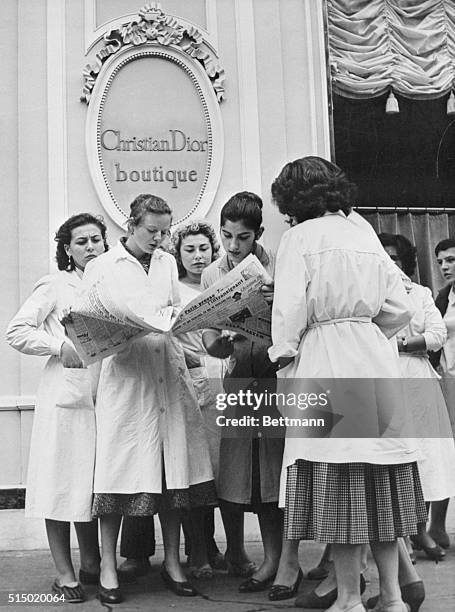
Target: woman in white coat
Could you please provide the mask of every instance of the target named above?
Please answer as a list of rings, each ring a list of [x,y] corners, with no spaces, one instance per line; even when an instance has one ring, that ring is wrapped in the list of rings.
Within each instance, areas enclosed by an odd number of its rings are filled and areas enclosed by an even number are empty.
[[[100,517],[102,552],[99,596],[104,603],[119,603],[122,599],[116,571],[116,545],[121,516],[147,516],[159,512],[163,533],[165,559],[160,573],[167,587],[178,595],[196,595],[197,591],[187,582],[179,561],[180,509],[216,504],[216,496],[208,448],[203,423],[180,343],[171,333],[156,333],[152,332],[133,341],[122,351],[103,360],[97,397],[97,438],[93,514]],[[178,278],[175,258],[159,248],[169,235],[171,211],[165,201],[153,195],[144,194],[135,198],[131,205],[128,236],[108,252],[88,266],[84,279],[84,287],[90,288],[94,283],[108,288],[113,305],[121,308],[126,304],[137,318],[155,314],[163,309],[179,307]]]
[[[280,363],[279,379],[292,380],[295,386],[305,379],[383,379],[399,377],[397,357],[388,339],[410,322],[411,314],[399,271],[386,264],[380,243],[349,219],[355,188],[337,166],[318,157],[307,157],[287,164],[272,185],[272,195],[281,212],[289,216],[298,224],[283,235],[277,258],[272,323],[273,344],[269,351],[271,359]],[[379,571],[382,606],[385,612],[404,612],[398,581],[398,537],[416,533],[418,523],[427,518],[417,467],[418,451],[402,438],[316,437],[287,437],[283,459],[282,498],[285,503],[285,537],[290,540],[313,539],[332,544],[338,590],[337,601],[329,608],[330,612],[363,612],[359,587],[361,544],[370,543]],[[388,405],[388,413],[399,414],[400,405]],[[355,394],[359,389],[346,383],[346,390]]]
[[[58,273],[46,276],[39,280],[30,296],[8,326],[7,341],[14,348],[28,355],[49,356],[37,393],[28,469],[25,512],[28,517],[45,519],[49,545],[57,570],[57,577],[53,587],[55,594],[64,595],[66,601],[79,602],[85,599],[83,591],[76,580],[70,552],[70,523],[74,521],[81,554],[80,582],[97,582],[99,572],[98,526],[91,513],[95,448],[95,415],[92,395],[96,388],[97,368],[85,369],[71,342],[66,336],[60,318],[73,302],[75,294],[80,287],[83,271],[88,262],[107,250],[106,227],[101,219],[84,213],[69,218],[56,232]]]
[[[217,393],[223,393],[223,386],[222,382],[225,370],[225,361],[208,355],[202,341],[202,330],[179,335],[185,354],[185,358],[198,400],[204,421],[212,466],[216,482],[218,473],[220,449],[220,429],[216,423],[218,412],[215,407]],[[201,291],[201,276],[204,269],[219,257],[219,244],[212,226],[204,221],[191,221],[177,228],[172,237],[172,251],[176,260],[179,276],[179,288],[183,306],[198,296]],[[214,508],[193,509],[184,516],[184,526],[189,552],[189,574],[195,578],[213,578],[213,569],[225,569],[225,563],[214,539]]]
[[[398,346],[403,377],[407,379],[408,395],[418,436],[418,444],[422,452],[422,458],[419,462],[419,469],[425,501],[429,503],[444,501],[455,495],[455,446],[446,404],[438,382],[439,377],[429,362],[427,351],[439,351],[446,341],[447,331],[441,315],[434,302],[430,289],[412,282],[409,286],[408,293],[416,312],[409,325],[399,333]],[[413,275],[416,267],[416,249],[403,235],[380,234],[379,239],[391,258],[409,277]],[[412,537],[415,548],[424,550],[431,560],[440,561],[445,557],[445,552],[432,538],[425,525],[419,527],[418,535]]]

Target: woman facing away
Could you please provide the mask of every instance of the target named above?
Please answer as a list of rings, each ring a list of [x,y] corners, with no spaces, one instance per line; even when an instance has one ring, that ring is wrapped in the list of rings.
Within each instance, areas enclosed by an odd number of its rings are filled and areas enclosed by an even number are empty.
[[[163,533],[164,557],[161,576],[166,586],[178,595],[187,596],[197,595],[197,591],[187,581],[179,560],[180,510],[216,504],[216,495],[204,427],[180,343],[172,334],[152,332],[131,342],[124,350],[103,360],[97,396],[97,444],[94,486],[93,514],[100,518],[102,549],[99,596],[102,602],[115,604],[122,600],[116,569],[116,546],[121,516],[148,516],[159,513]],[[178,277],[175,259],[159,248],[169,235],[172,216],[171,210],[165,201],[155,195],[141,194],[132,202],[127,236],[106,254],[88,266],[84,280],[84,287],[88,288],[95,282],[108,289],[113,303],[121,309],[125,304],[139,318],[155,315],[163,309],[179,307]]]
[[[281,537],[282,515],[277,505],[283,440],[276,438],[258,438],[248,439],[223,437],[221,441],[218,480],[217,485],[221,511],[227,539],[226,560],[230,573],[247,578],[239,587],[240,592],[255,592],[268,588],[274,580],[281,549]],[[222,258],[214,262],[203,271],[201,282],[202,289],[206,289],[215,283],[253,252],[268,272],[273,276],[273,259],[258,242],[262,234],[262,201],[257,195],[249,192],[240,192],[231,197],[221,210],[221,240],[226,253]],[[268,358],[267,347],[253,342],[239,335],[231,336],[215,330],[205,330],[203,336],[204,344],[209,354],[221,358],[231,357],[224,384],[236,386],[235,379],[250,379],[253,391],[265,385],[264,391],[271,383],[275,391],[275,368]],[[259,569],[250,561],[244,548],[243,535],[243,514],[246,510],[258,513],[265,558]],[[283,599],[289,596],[288,587],[274,589],[272,599]],[[265,284],[262,289],[265,298],[271,303],[273,296],[273,288]]]
[[[279,379],[292,380],[297,384],[303,379],[383,379],[399,377],[399,363],[389,339],[409,322],[411,314],[399,271],[385,260],[381,246],[377,240],[350,216],[355,190],[342,170],[330,162],[317,157],[307,157],[286,164],[272,186],[272,195],[282,214],[289,215],[297,224],[282,236],[277,258],[272,323],[273,344],[269,352],[271,359],[280,363]],[[384,612],[405,612],[398,581],[398,538],[416,533],[418,523],[426,520],[426,512],[417,467],[418,450],[404,438],[287,437],[283,459],[282,500],[285,504],[285,538],[296,543],[303,538],[332,544],[337,583],[337,598],[329,612],[362,612],[359,578],[361,545],[369,543],[379,570],[381,607]],[[392,414],[399,414],[401,405],[387,406]],[[357,392],[356,382],[347,383],[353,393]],[[377,411],[373,401],[370,409]]]
[[[77,603],[85,600],[84,591],[76,579],[70,553],[70,523],[74,522],[80,550],[81,566],[79,577],[81,582],[97,583],[99,575],[98,523],[92,520],[91,510],[95,453],[95,418],[93,397],[96,392],[98,369],[95,365],[85,369],[59,320],[73,302],[76,292],[80,289],[82,276],[87,263],[107,250],[106,227],[101,219],[87,213],[73,215],[58,229],[55,239],[57,243],[56,257],[59,272],[45,276],[37,282],[32,293],[7,328],[7,342],[14,348],[28,355],[49,356],[37,392],[28,469],[25,514],[29,517],[45,519],[48,541],[57,572],[57,577],[52,587],[55,594],[64,596],[66,601]]]

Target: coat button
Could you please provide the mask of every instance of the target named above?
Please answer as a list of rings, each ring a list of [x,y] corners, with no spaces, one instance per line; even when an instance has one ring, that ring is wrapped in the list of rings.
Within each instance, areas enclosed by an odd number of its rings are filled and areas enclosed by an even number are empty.
[[[160,412],[163,413],[165,412],[165,409],[164,408],[160,408]]]
[[[163,383],[164,381],[163,377],[159,377],[159,379],[158,379],[160,383]]]

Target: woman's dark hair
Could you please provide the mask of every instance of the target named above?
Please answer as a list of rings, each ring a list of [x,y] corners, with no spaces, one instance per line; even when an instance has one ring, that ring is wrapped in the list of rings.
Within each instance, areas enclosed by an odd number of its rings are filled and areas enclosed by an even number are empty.
[[[204,221],[192,221],[176,229],[172,236],[171,252],[174,256],[177,263],[179,278],[183,278],[188,274],[182,263],[181,252],[182,241],[188,236],[201,234],[207,237],[211,245],[212,251],[212,257],[211,261],[218,259],[220,247],[213,227],[208,223]]]
[[[348,215],[354,202],[357,191],[356,186],[349,181],[344,171],[334,164],[319,157],[310,156],[287,163],[283,168],[278,176],[274,181],[271,188],[273,199],[282,214],[297,218],[298,223],[311,219],[323,216],[326,212],[336,212],[340,210]]]
[[[150,213],[161,215],[167,214],[172,217],[172,211],[164,199],[154,195],[148,194],[139,194],[133,201],[130,206],[130,216],[127,222],[129,231],[133,227],[139,225],[145,214]]]
[[[411,276],[414,274],[416,268],[417,260],[416,258],[417,250],[407,238],[399,234],[395,235],[395,234],[382,233],[377,236],[384,247],[395,247],[397,252],[397,256],[401,263],[401,266],[406,275]]]
[[[262,208],[263,204],[261,198],[252,192],[244,191],[235,194],[228,200],[221,210],[220,221],[221,227],[224,226],[226,221],[236,222],[241,220],[247,228],[258,232],[262,224]]]
[[[451,238],[448,238],[441,241],[436,245],[435,250],[435,252],[436,258],[441,250],[442,251],[447,250],[451,248],[455,248],[455,239]]]
[[[104,243],[105,251],[109,249],[106,238],[107,229],[102,216],[95,216],[89,213],[81,213],[71,217],[60,226],[55,235],[54,239],[57,243],[56,256],[57,265],[59,270],[75,270],[75,265],[73,259],[68,256],[65,250],[65,246],[70,244],[72,237],[72,231],[78,227],[89,224],[96,225],[100,230]]]

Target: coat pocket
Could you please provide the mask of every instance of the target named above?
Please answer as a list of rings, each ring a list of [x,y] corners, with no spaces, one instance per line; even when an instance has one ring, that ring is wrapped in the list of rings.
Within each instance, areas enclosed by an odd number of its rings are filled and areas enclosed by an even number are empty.
[[[61,408],[80,409],[85,409],[94,410],[94,405],[92,391],[91,375],[87,368],[63,368],[62,379],[62,383],[59,391],[57,395],[56,405]]]

